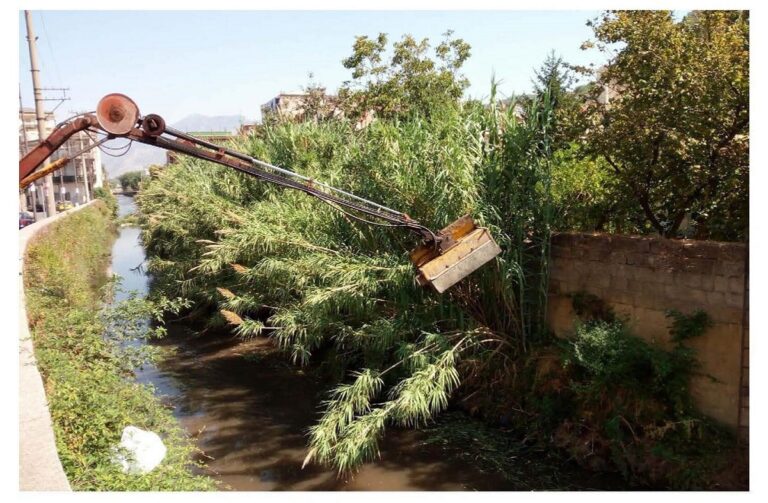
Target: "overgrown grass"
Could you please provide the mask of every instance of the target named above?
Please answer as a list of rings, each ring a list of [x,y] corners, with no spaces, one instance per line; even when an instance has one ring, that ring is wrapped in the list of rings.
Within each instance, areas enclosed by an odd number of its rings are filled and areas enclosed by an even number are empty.
[[[686,340],[703,335],[712,323],[706,313],[698,311],[688,315],[671,310],[668,314],[671,350],[649,343],[632,334],[621,320],[595,320],[577,325],[573,338],[564,344],[564,370],[570,382],[561,393],[541,393],[540,398],[548,397],[560,403],[562,415],[554,431],[555,441],[585,464],[605,464],[606,468],[619,470],[627,480],[679,489],[704,489],[717,487],[723,480],[716,476],[723,472],[738,454],[733,437],[726,428],[700,413],[695,407],[690,391],[690,383],[700,366],[694,350],[684,344]],[[584,451],[585,442],[590,450]]]
[[[117,217],[118,209],[118,205],[116,197],[112,194],[111,189],[108,182],[105,182],[103,187],[96,187],[93,191],[94,198],[103,200],[113,218]]]
[[[550,209],[547,131],[549,104],[534,102],[528,122],[520,122],[511,109],[498,108],[493,101],[490,106],[474,105],[447,107],[426,117],[413,116],[406,120],[377,120],[359,132],[347,121],[266,124],[259,135],[238,139],[234,148],[403,211],[435,230],[468,212],[490,229],[504,251],[501,256],[441,297],[417,286],[407,252],[418,244],[413,235],[357,222],[303,193],[279,189],[229,169],[187,158],[154,173],[137,197],[155,290],[169,296],[183,295],[222,313],[211,321],[229,325],[242,337],[268,335],[299,365],[313,358],[328,362],[341,386],[328,398],[321,421],[311,430],[309,458],[348,471],[377,456],[377,443],[387,424],[422,425],[445,407],[458,384],[474,389],[487,387],[490,381],[475,378],[480,367],[497,367],[544,335]]]
[[[38,365],[44,380],[60,458],[70,483],[75,490],[206,490],[216,488],[211,479],[193,474],[191,457],[196,450],[168,409],[161,405],[150,387],[137,384],[131,380],[131,359],[125,357],[118,342],[105,337],[105,320],[100,314],[114,228],[110,209],[102,202],[58,221],[43,231],[28,247],[24,275],[27,309]],[[111,460],[113,447],[118,444],[124,426],[132,425],[157,432],[168,448],[166,457],[160,466],[146,475],[136,476],[124,474]]]

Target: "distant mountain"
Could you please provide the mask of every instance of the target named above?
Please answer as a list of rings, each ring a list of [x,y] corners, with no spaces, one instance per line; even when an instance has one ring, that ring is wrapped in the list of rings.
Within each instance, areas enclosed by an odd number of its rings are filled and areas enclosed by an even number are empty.
[[[109,179],[113,179],[128,171],[142,170],[150,165],[157,164],[165,164],[166,160],[166,155],[165,150],[134,142],[129,150],[125,155],[118,157],[109,156],[102,152],[101,157],[107,172]]]
[[[141,170],[152,164],[165,164],[167,151],[134,142],[130,150],[126,155],[119,157],[112,157],[102,153],[102,160],[107,170],[108,176],[111,180],[128,171]],[[236,131],[242,123],[247,121],[244,117],[239,115],[207,116],[199,114],[193,114],[172,124],[173,128],[187,132]]]

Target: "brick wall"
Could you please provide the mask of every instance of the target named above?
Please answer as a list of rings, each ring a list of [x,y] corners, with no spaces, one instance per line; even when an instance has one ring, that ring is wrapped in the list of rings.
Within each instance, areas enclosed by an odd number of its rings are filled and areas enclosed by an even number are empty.
[[[742,244],[684,240],[670,240],[654,237],[572,233],[558,233],[552,239],[552,260],[550,284],[549,324],[558,336],[566,337],[577,318],[572,308],[570,294],[581,291],[591,293],[608,303],[619,316],[624,317],[635,335],[669,348],[668,321],[664,314],[667,309],[676,309],[687,314],[696,309],[705,309],[715,324],[703,336],[689,341],[689,345],[697,350],[703,373],[714,377],[716,381],[704,376],[693,378],[692,393],[702,412],[736,429],[740,417],[739,410],[749,399],[741,400],[742,390],[742,346],[748,346],[747,342],[742,343],[746,247]],[[741,423],[747,423],[748,417],[742,408]],[[748,358],[743,364],[748,367]]]

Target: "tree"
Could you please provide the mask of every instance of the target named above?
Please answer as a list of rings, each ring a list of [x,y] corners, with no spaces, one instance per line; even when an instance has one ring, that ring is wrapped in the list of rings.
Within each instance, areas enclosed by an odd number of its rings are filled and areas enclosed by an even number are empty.
[[[346,113],[352,117],[360,117],[372,110],[378,117],[399,118],[415,113],[427,116],[446,104],[457,104],[469,83],[458,71],[470,56],[470,45],[461,39],[453,38],[450,30],[444,34],[444,39],[434,50],[434,58],[429,54],[431,46],[427,38],[418,41],[410,35],[406,35],[392,45],[391,54],[387,54],[388,36],[382,32],[374,40],[366,36],[358,36],[353,46],[353,55],[343,60],[344,67],[352,70],[352,80],[344,83],[339,93]]]
[[[305,96],[303,104],[303,112],[300,118],[302,120],[320,121],[330,119],[333,115],[335,104],[332,100],[326,93],[326,88],[320,84],[314,81],[314,74],[309,72],[309,83],[303,89]]]
[[[129,171],[119,176],[118,179],[123,191],[132,191],[134,192],[139,190],[139,185],[141,181],[144,177],[143,171]]]
[[[610,56],[610,62],[598,72],[597,84],[592,91],[591,122],[586,138],[589,150],[607,161],[615,176],[641,209],[648,228],[668,237],[675,237],[687,215],[697,221],[704,230],[699,234],[720,239],[738,239],[746,233],[748,188],[749,100],[749,37],[748,14],[743,12],[703,11],[690,13],[682,22],[676,22],[670,11],[607,11],[592,23],[596,41],[584,45],[597,48]]]
[[[532,80],[534,88],[533,96],[523,100],[524,103],[529,104],[534,100],[539,103],[548,101],[553,115],[548,133],[552,139],[554,151],[564,148],[570,148],[570,143],[580,135],[584,127],[581,110],[584,99],[572,89],[576,79],[570,66],[552,51],[548,55],[538,70],[534,70],[536,76]]]
[[[571,69],[563,60],[561,56],[556,56],[555,52],[551,50],[538,70],[534,70],[535,77],[532,80],[534,88],[534,95],[540,100],[544,98],[545,93],[548,93],[551,106],[556,110],[571,107],[576,100],[572,87],[576,79]]]

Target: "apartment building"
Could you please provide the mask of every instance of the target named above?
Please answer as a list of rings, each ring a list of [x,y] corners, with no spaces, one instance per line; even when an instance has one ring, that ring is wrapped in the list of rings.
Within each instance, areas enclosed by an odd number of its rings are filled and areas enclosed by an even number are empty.
[[[68,163],[64,167],[53,174],[53,194],[56,202],[69,201],[76,205],[82,204],[91,200],[93,196],[93,189],[104,185],[105,175],[102,163],[101,152],[98,148],[94,148],[77,156]],[[20,156],[36,147],[39,142],[37,121],[34,109],[30,108],[23,108],[19,114],[19,152]],[[72,156],[93,143],[93,139],[85,132],[79,132],[71,137],[65,144],[52,155],[48,162],[58,159],[64,156]],[[20,194],[20,210],[32,209],[32,197],[28,190]],[[52,112],[46,112],[46,118],[44,124],[46,137],[50,134],[56,126],[56,121]],[[41,207],[43,202],[38,191],[37,203],[38,210],[42,211]],[[45,182],[41,180],[37,182],[39,188]]]

